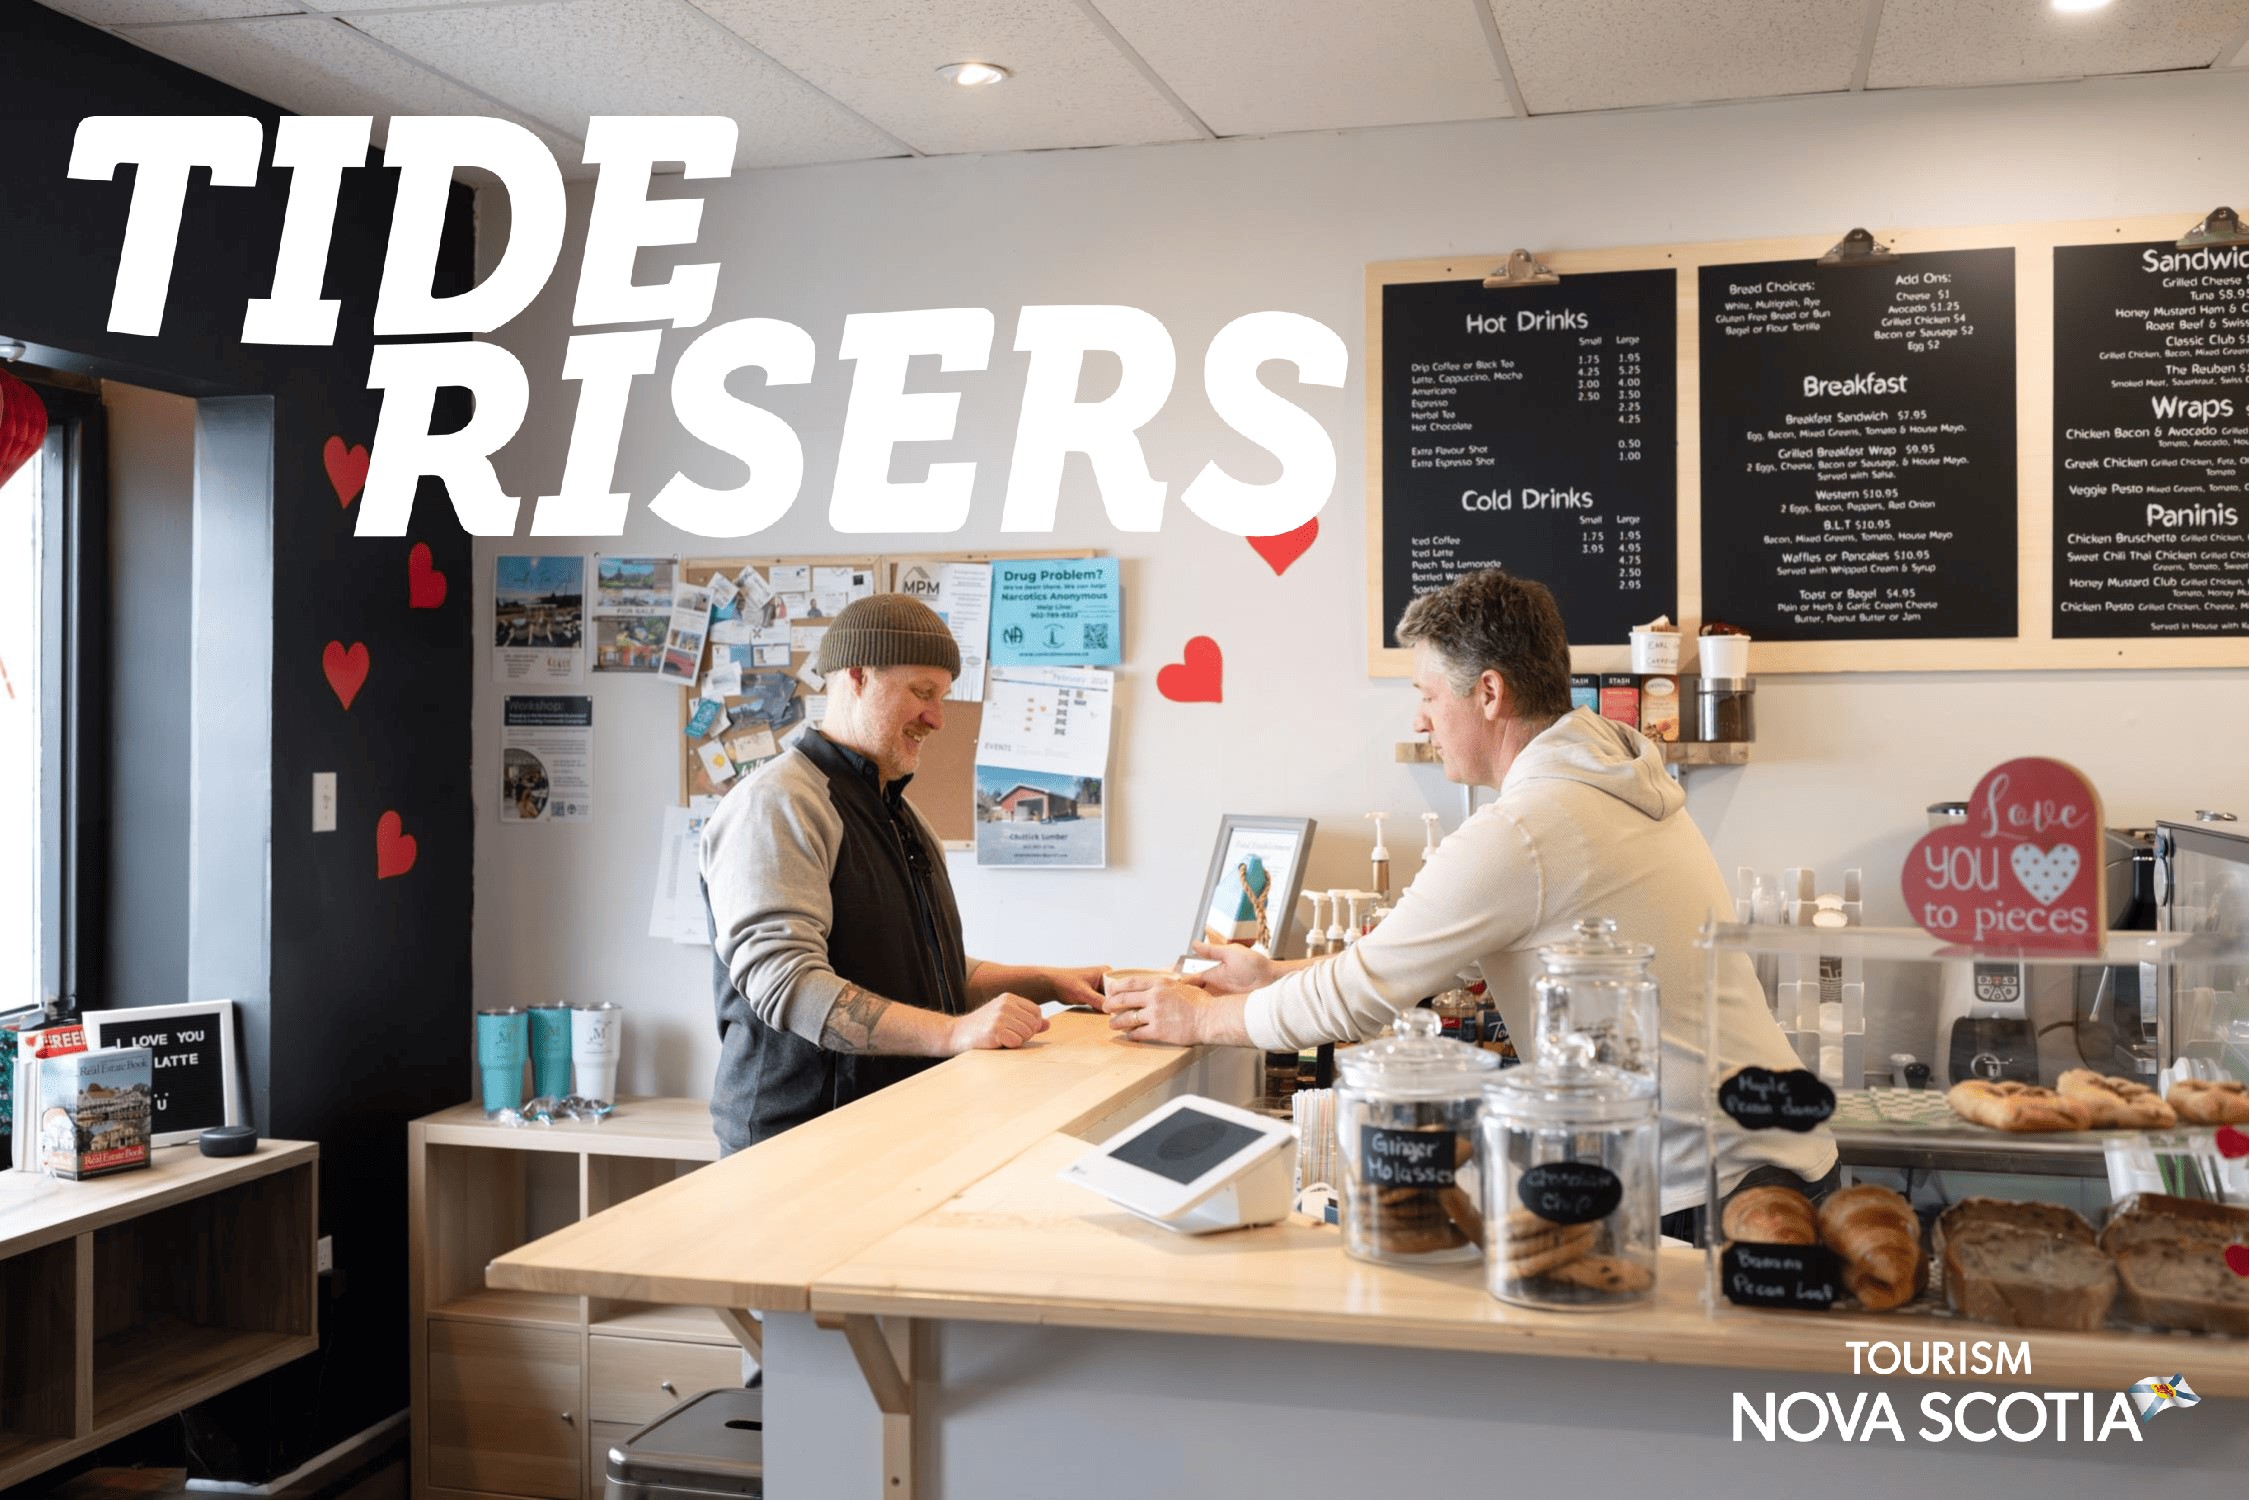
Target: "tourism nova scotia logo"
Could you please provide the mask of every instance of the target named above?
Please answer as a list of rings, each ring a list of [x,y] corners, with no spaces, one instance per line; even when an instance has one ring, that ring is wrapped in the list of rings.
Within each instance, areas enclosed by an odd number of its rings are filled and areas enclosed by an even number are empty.
[[[1913,1411],[1913,1436],[1926,1444],[1951,1441],[2065,1444],[2108,1441],[2120,1436],[2134,1443],[2144,1441],[2143,1428],[2158,1412],[2195,1406],[2200,1399],[2181,1375],[2147,1376],[2108,1396],[2089,1390],[1930,1390],[1921,1394]],[[1732,1393],[1732,1441],[1909,1441],[1891,1392],[1879,1390]],[[1900,1376],[1958,1380],[1987,1374],[2027,1382],[2033,1373],[2029,1342],[1980,1340],[1852,1341],[1845,1342],[1854,1376]]]
[[[2198,1404],[2200,1399],[2181,1375],[2175,1374],[2168,1378],[2154,1376],[2146,1377],[2130,1386],[2128,1392],[2144,1424],[2161,1411],[2176,1408],[2184,1409]]]

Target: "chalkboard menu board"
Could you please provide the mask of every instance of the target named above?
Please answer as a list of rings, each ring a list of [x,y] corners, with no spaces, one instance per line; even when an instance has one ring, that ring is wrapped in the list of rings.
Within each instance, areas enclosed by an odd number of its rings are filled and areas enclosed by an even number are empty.
[[[1677,272],[1667,269],[1571,274],[1553,286],[1486,291],[1477,280],[1398,283],[1382,288],[1382,642],[1395,647],[1395,622],[1410,600],[1477,569],[1497,566],[1544,583],[1554,592],[1573,643],[1623,644],[1631,626],[1677,610],[1676,433]]]
[[[2250,302],[2245,299],[2250,256],[2241,246],[2182,251],[2166,242],[2057,246],[2054,253],[2053,634],[2056,638],[2243,636],[2250,621],[2250,531],[2246,531],[2246,434],[2250,434]]]
[[[1908,254],[1884,264],[1828,267],[1801,260],[1700,267],[1701,611],[1769,641],[1889,640],[2012,637],[2017,633],[2017,464],[2014,251],[2002,248]]]

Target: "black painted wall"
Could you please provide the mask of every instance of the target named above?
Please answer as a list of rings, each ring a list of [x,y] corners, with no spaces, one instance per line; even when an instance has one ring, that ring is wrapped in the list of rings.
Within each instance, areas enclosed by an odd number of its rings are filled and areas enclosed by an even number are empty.
[[[196,396],[269,394],[275,402],[270,923],[270,1026],[269,1133],[321,1143],[322,1229],[334,1235],[342,1283],[323,1298],[321,1353],[202,1408],[188,1424],[200,1467],[214,1477],[269,1478],[407,1405],[405,1122],[466,1097],[468,1072],[472,815],[469,788],[472,649],[470,547],[439,487],[426,481],[406,539],[359,539],[323,468],[322,446],[332,434],[363,444],[373,435],[380,397],[366,389],[372,315],[396,178],[378,165],[346,173],[325,290],[343,304],[332,348],[241,345],[245,299],[269,293],[290,173],[268,167],[255,188],[213,189],[200,171],[191,178],[162,337],[116,336],[104,331],[127,211],[132,169],[111,184],[72,181],[65,176],[77,121],[90,114],[253,114],[267,121],[268,161],[277,109],[23,0],[0,2],[0,333],[71,352],[75,370]],[[329,640],[368,645],[372,670],[346,712],[322,676],[321,652]],[[456,189],[439,271],[441,293],[465,288],[473,273],[470,201]],[[408,873],[377,879],[376,824],[391,809],[419,845]],[[439,608],[408,608],[408,553],[423,542],[449,585]],[[338,831],[310,833],[311,776],[339,773]],[[116,726],[145,748],[149,726]]]

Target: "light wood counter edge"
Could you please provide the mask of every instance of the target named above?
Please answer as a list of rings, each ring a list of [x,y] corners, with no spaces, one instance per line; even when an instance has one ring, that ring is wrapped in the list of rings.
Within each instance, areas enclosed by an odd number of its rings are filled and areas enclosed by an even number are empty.
[[[1715,1368],[1738,1372],[1749,1382],[1771,1371],[1850,1376],[1849,1340],[2029,1342],[2032,1375],[1874,1376],[1996,1387],[2121,1390],[2148,1367],[2184,1375],[2201,1396],[2242,1398],[2250,1391],[2243,1344],[2216,1339],[2123,1333],[2079,1334],[1956,1323],[1835,1315],[1731,1312],[1712,1318],[1699,1303],[1703,1266],[1701,1251],[1667,1251],[1659,1278],[1698,1289],[1642,1309],[1552,1315],[1505,1308],[1501,1322],[1403,1316],[1270,1314],[1194,1304],[1124,1305],[1051,1298],[1006,1298],[859,1287],[825,1279],[814,1287],[812,1309],[816,1314],[863,1314],[1119,1331]]]
[[[814,1279],[943,1203],[1050,1135],[1090,1133],[1199,1062],[1210,1049],[1139,1046],[1113,1037],[1102,1015],[1065,1011],[1032,1049],[964,1054],[890,1088],[525,1245],[490,1262],[485,1280],[493,1288],[760,1311],[808,1312]],[[675,1253],[731,1213],[763,1211],[785,1203],[790,1231],[758,1246],[756,1220],[721,1249]],[[935,1147],[932,1121],[970,1121],[954,1149]],[[1050,1079],[1022,1066],[1033,1050],[1066,1053],[1048,1064],[1064,1076]],[[659,1264],[693,1257],[704,1262],[691,1268]]]
[[[74,1182],[29,1172],[14,1193],[0,1192],[0,1256],[10,1256],[318,1160],[318,1143],[263,1139],[254,1152],[240,1157],[204,1158],[191,1144],[155,1148],[151,1166]]]

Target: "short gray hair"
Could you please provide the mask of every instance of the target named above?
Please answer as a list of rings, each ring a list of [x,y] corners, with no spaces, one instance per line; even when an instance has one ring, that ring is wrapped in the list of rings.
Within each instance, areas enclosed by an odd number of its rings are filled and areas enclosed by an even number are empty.
[[[1549,589],[1536,581],[1514,577],[1497,568],[1466,574],[1434,592],[1413,599],[1401,617],[1395,634],[1402,645],[1426,644],[1437,657],[1457,697],[1468,695],[1485,670],[1497,671],[1505,684],[1513,715],[1534,722],[1550,722],[1571,711],[1569,645],[1560,612]]]

